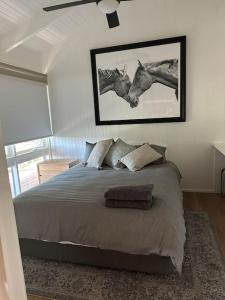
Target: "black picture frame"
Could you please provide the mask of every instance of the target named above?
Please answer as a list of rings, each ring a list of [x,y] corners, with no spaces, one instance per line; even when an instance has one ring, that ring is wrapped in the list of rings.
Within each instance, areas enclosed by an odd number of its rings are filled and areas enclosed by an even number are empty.
[[[94,101],[95,117],[95,121],[97,126],[102,125],[110,125],[133,124],[153,123],[174,122],[186,122],[186,36],[180,36],[143,42],[122,45],[103,48],[93,49],[90,50],[91,61],[92,73],[93,87]],[[134,49],[163,45],[173,44],[174,43],[180,43],[180,71],[179,69],[180,79],[179,77],[180,82],[179,95],[180,113],[179,117],[171,117],[147,118],[119,120],[101,120],[100,110],[99,105],[99,87],[98,80],[96,59],[96,55]]]

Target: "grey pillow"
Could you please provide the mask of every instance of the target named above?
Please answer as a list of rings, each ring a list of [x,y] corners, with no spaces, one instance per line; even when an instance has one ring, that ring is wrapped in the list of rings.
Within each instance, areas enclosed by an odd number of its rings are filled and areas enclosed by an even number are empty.
[[[156,161],[152,163],[155,164],[160,164],[166,162],[166,152],[167,148],[164,146],[159,145],[155,144],[149,144],[152,148],[153,149],[157,152],[162,155],[162,157]],[[139,145],[136,145],[137,148],[142,146],[143,144]]]
[[[108,153],[105,158],[104,163],[105,164],[113,168],[121,168],[125,167],[122,163],[118,163],[119,167],[114,167],[113,162],[113,160],[117,160],[116,163],[125,155],[132,151],[137,148],[143,145],[131,145],[127,144],[119,138],[111,147]],[[154,144],[150,144],[151,147],[160,154],[162,155],[162,158],[161,158],[154,162],[154,164],[162,163],[166,161],[166,152],[167,148],[163,146]],[[86,142],[86,146],[84,159],[84,163],[86,163],[96,143],[94,143]],[[127,146],[128,152],[126,153],[124,149],[124,154],[118,159],[116,158],[117,154],[116,153],[120,147],[125,149],[125,145]]]
[[[94,143],[86,142],[86,145],[84,158],[83,160],[85,164],[86,163],[93,149],[96,144],[97,143]]]
[[[145,166],[157,160],[162,157],[161,154],[160,154],[156,151],[147,143],[129,153],[123,157],[121,158],[121,162],[126,165],[129,170],[134,172],[139,170],[143,168]]]
[[[167,149],[166,147],[154,144],[150,144],[151,147],[160,154],[162,155],[162,157],[156,161],[155,160],[154,164],[166,162],[166,149]]]
[[[111,147],[107,154],[105,158],[104,163],[109,166],[116,169],[120,169],[126,167],[120,161],[120,159],[137,148],[137,146],[127,144],[122,140],[119,138]]]
[[[94,147],[87,161],[87,167],[94,167],[99,169],[101,166],[104,160],[104,159],[113,143],[113,139],[110,139],[106,140],[98,141]]]

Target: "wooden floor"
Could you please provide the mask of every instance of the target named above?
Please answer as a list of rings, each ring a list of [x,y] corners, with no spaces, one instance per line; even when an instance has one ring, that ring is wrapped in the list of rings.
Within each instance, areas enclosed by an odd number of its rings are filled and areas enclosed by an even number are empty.
[[[184,193],[184,209],[187,210],[198,211],[202,211],[206,212],[209,216],[210,217],[215,229],[222,253],[225,255],[225,197],[219,194],[201,193]]]
[[[28,296],[28,300],[46,300],[49,298],[45,298],[34,296]],[[52,299],[51,298],[51,300],[52,300]]]
[[[51,298],[52,299],[48,298],[41,297],[35,296],[28,296],[28,300],[55,300]]]
[[[210,217],[215,229],[221,249],[221,251],[225,256],[225,197],[222,196],[218,194],[202,193],[184,193],[184,209],[187,210],[198,211],[202,211],[206,212],[209,216]],[[34,297],[29,296],[27,300],[46,300],[46,298]]]

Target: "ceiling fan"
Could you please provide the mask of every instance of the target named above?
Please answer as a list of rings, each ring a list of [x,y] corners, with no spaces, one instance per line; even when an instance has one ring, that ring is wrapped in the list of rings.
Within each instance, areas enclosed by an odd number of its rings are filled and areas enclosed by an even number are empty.
[[[84,5],[82,4],[96,3],[100,10],[106,15],[109,27],[109,28],[113,28],[118,26],[120,25],[118,16],[117,12],[117,8],[118,8],[121,1],[133,1],[131,0],[77,0],[79,1],[75,1],[67,3],[60,4],[48,7],[43,8],[44,11],[48,12],[60,9],[62,9],[75,6]]]

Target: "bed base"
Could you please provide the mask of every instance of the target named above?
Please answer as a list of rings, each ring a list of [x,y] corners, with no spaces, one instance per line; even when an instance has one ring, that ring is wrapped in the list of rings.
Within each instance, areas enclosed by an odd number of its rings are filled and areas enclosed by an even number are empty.
[[[47,242],[29,239],[20,239],[20,247],[22,256],[28,256],[71,263],[81,264],[114,269],[144,272],[154,274],[169,274],[176,271],[169,257],[152,254],[150,255],[134,255],[111,250],[105,250],[78,245],[66,244],[62,244],[54,242]]]

